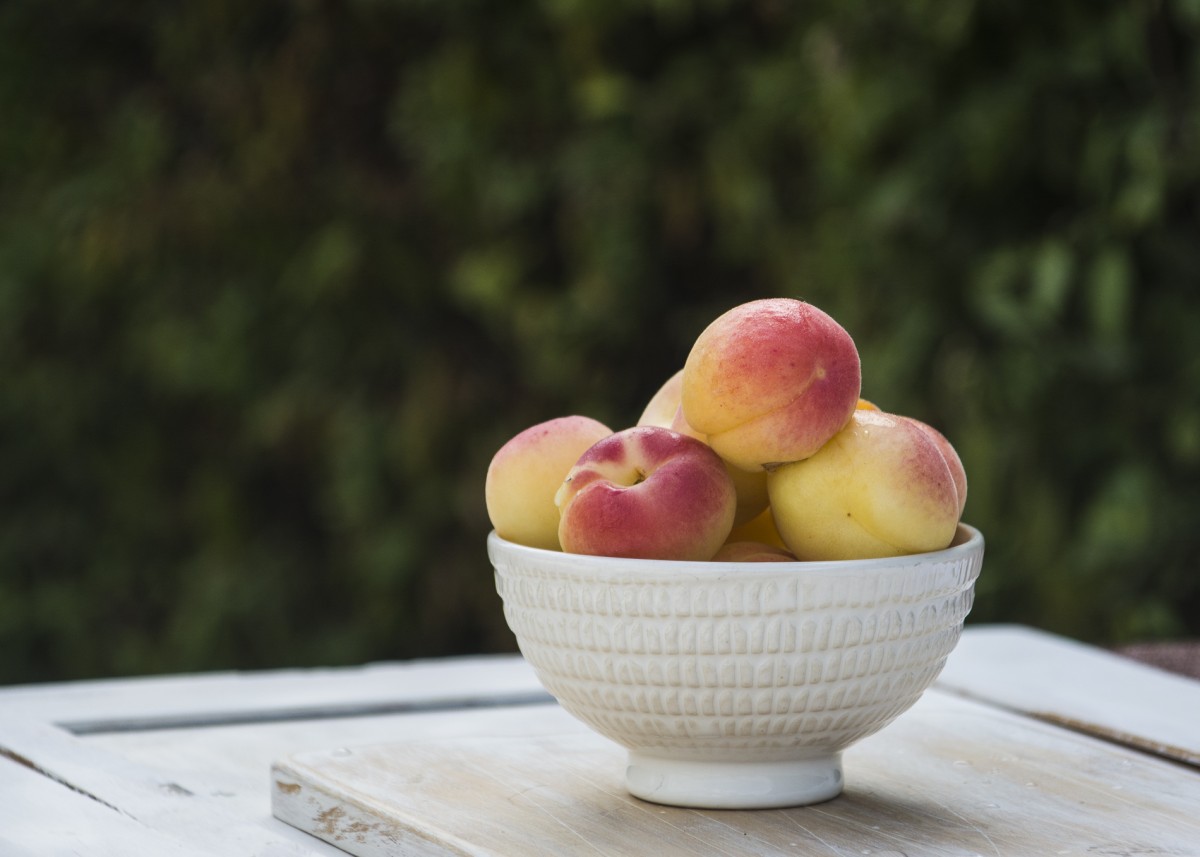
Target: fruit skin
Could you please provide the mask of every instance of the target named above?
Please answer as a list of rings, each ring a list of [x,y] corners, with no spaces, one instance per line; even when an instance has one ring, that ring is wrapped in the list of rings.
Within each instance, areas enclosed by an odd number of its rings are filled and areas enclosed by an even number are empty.
[[[769,507],[764,509],[761,513],[743,524],[736,524],[727,539],[727,543],[738,541],[748,541],[764,543],[778,548],[787,549],[777,529]]]
[[[682,412],[681,401],[683,370],[681,369],[669,378],[651,398],[638,421],[639,426],[657,426],[668,428],[707,443],[707,437],[694,429],[687,421]],[[768,501],[765,471],[760,470],[747,471],[725,461],[728,473],[733,481],[738,500],[734,526],[737,527],[752,520],[767,508]]]
[[[646,407],[636,423],[639,426],[649,425],[670,428],[703,440],[703,436],[691,429],[679,413],[682,390],[683,369],[680,369],[664,382],[647,403]],[[674,428],[673,424],[678,417],[681,428]],[[689,430],[684,430],[684,425]]]
[[[574,553],[633,558],[708,561],[722,546],[732,527],[736,506],[735,490],[721,459],[705,443],[662,427],[644,426],[623,430],[596,443],[581,456],[558,491],[556,501],[561,513],[558,534],[563,550]]]
[[[506,442],[491,459],[485,479],[485,502],[492,525],[501,537],[523,545],[554,550],[560,550],[558,538],[559,514],[554,498],[568,472],[583,453],[598,441],[612,434],[612,430],[600,422],[584,416],[573,415],[552,419],[527,428]]]
[[[793,562],[797,559],[785,549],[764,543],[753,541],[729,541],[721,548],[713,558],[714,562]]]
[[[967,478],[964,466],[956,450],[946,437],[936,429],[925,423],[910,417],[902,417],[910,421],[927,434],[937,445],[950,469],[955,484],[958,497],[960,518],[964,509],[967,498]]]
[[[697,338],[685,363],[681,398],[683,416],[723,458],[744,470],[756,470],[809,457],[844,426],[857,407],[861,385],[861,365],[855,344],[845,329],[820,309],[799,300],[779,298],[754,301],[735,307],[714,320]]]
[[[961,508],[955,478],[937,442],[912,419],[868,410],[856,410],[847,426],[811,457],[776,468],[767,475],[772,514],[783,541],[799,560],[835,560],[893,556],[945,549],[954,538]]]

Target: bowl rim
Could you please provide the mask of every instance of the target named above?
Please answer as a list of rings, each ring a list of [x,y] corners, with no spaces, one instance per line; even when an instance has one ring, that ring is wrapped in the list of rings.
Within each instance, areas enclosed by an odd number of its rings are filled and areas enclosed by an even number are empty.
[[[766,562],[743,561],[739,562],[645,559],[576,554],[522,545],[504,539],[493,529],[487,536],[489,555],[496,551],[543,565],[566,565],[575,570],[617,575],[624,573],[649,574],[655,572],[721,577],[733,574],[740,576],[757,575],[765,577],[814,572],[849,573],[899,571],[926,563],[952,562],[983,552],[984,538],[980,530],[960,521],[950,546],[937,551],[878,558],[842,560]]]

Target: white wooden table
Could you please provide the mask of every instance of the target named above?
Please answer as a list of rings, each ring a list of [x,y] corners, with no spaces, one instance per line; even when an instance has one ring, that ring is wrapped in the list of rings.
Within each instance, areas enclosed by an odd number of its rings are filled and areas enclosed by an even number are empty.
[[[1067,640],[1017,626],[969,627],[937,685],[898,721],[845,753],[846,792],[836,800],[806,808],[750,812],[683,810],[642,803],[621,790],[623,752],[579,725],[545,696],[519,657],[487,657],[380,665],[349,669],[135,679],[0,689],[0,855],[331,855],[788,854],[837,855],[1200,855],[1200,684]]]

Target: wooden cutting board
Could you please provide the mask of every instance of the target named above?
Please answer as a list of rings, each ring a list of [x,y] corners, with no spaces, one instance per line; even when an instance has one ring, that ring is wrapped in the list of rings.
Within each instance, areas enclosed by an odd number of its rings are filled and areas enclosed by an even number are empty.
[[[272,801],[274,816],[359,857],[386,855],[656,855],[828,854],[833,855],[1082,855],[1163,854],[1200,856],[1200,775],[1181,777],[1178,765],[1017,713],[931,689],[913,709],[883,731],[845,753],[846,790],[840,797],[819,805],[784,810],[710,811],[657,806],[628,796],[623,787],[624,751],[572,721],[555,706],[530,706],[530,717],[545,719],[545,729],[523,738],[464,738],[406,742],[305,753],[279,761],[272,768]]]

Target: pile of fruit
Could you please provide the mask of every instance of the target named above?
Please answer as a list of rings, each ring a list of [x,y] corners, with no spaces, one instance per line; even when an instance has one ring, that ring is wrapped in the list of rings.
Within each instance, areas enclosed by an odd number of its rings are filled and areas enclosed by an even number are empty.
[[[526,429],[506,443],[490,461],[485,488],[487,511],[498,536],[526,546],[601,556],[704,561],[840,560],[892,556],[940,550],[952,543],[966,498],[966,477],[959,456],[941,433],[916,419],[885,413],[861,398],[861,364],[853,339],[832,317],[812,305],[793,299],[768,299],[742,304],[719,317],[698,336],[684,365],[650,400],[636,427],[617,432],[585,416],[563,416]]]

